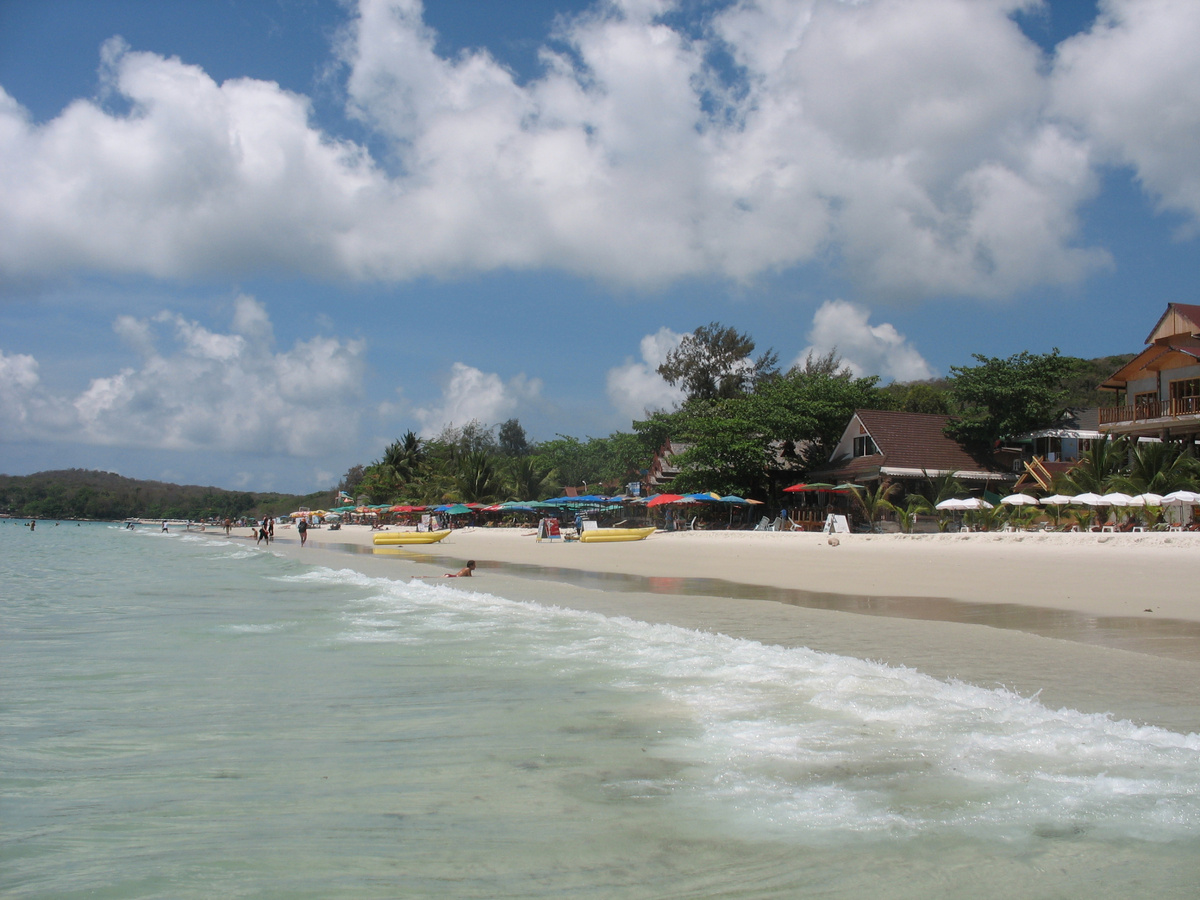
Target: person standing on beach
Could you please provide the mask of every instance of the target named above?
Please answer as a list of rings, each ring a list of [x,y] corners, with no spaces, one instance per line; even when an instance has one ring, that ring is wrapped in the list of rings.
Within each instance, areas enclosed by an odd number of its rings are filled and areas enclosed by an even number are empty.
[[[307,535],[308,525],[305,518],[299,518],[297,525],[297,529],[299,533],[301,546],[305,546]]]
[[[273,542],[274,534],[274,518],[272,517],[267,519],[268,543]]]

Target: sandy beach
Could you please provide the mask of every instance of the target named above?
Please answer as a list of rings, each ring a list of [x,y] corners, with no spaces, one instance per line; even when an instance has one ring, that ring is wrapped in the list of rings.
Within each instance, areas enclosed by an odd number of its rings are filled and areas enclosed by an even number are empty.
[[[373,548],[374,531],[362,525],[312,530],[302,551],[294,529],[282,528],[272,549],[307,562],[392,578],[436,577],[474,558],[479,566],[475,578],[450,582],[462,589],[514,594],[547,603],[712,631],[767,643],[798,646],[908,666],[936,676],[1005,687],[1040,700],[1190,732],[1200,729],[1200,533],[1079,534],[997,533],[918,535],[837,535],[732,531],[657,533],[642,542],[603,544],[535,540],[530,529],[466,528],[429,547]]]

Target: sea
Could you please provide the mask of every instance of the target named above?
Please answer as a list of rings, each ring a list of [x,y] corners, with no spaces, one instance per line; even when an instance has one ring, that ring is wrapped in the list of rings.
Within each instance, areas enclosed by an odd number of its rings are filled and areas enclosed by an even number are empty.
[[[0,523],[0,896],[7,898],[1064,898],[1195,897],[1200,873],[1200,736],[1040,703],[1000,688],[936,678],[911,668],[559,606],[510,578],[502,594],[441,579],[367,576],[348,566],[318,566],[220,535],[87,523]]]

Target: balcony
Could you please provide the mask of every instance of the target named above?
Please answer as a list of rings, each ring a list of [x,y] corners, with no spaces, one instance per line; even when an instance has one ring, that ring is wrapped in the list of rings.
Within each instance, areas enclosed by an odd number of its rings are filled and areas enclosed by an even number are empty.
[[[1160,400],[1142,401],[1133,406],[1105,407],[1099,408],[1099,425],[1104,426],[1136,426],[1143,423],[1152,423],[1156,425],[1171,425],[1173,420],[1192,419],[1200,420],[1200,397],[1192,396],[1164,401]],[[1128,428],[1121,428],[1117,430],[1131,430]]]

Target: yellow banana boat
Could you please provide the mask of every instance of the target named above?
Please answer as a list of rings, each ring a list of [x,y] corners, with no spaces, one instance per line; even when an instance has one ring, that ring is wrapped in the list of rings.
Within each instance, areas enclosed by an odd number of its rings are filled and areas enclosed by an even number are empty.
[[[412,545],[429,544],[439,542],[449,535],[451,531],[447,529],[433,532],[391,532],[376,534],[373,539],[374,545],[379,546]]]
[[[599,542],[637,541],[644,539],[655,531],[655,526],[637,528],[604,528],[585,530],[581,533],[579,540],[584,543]]]

